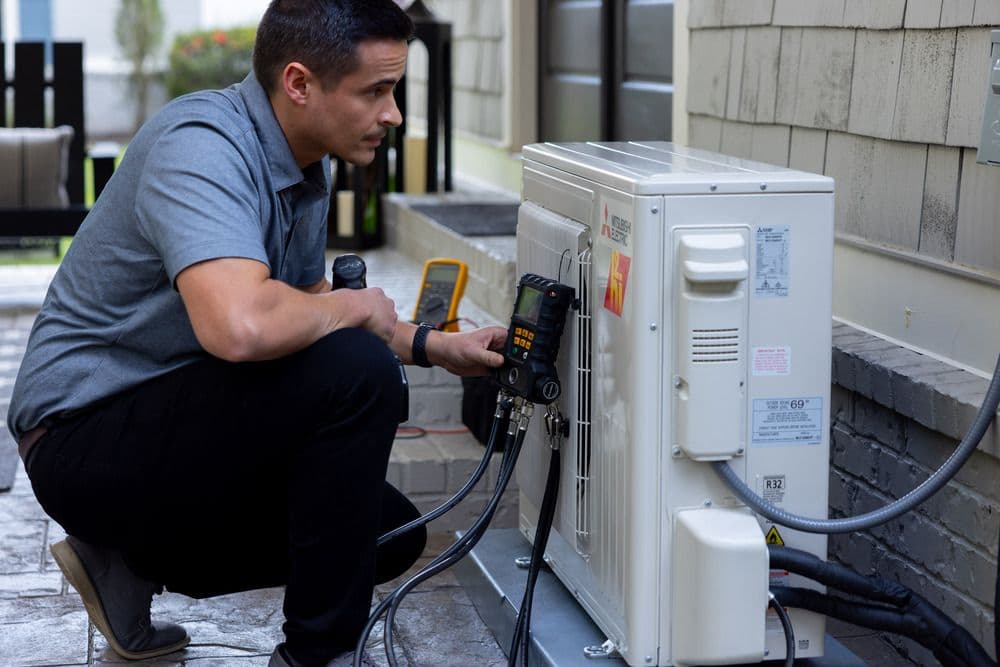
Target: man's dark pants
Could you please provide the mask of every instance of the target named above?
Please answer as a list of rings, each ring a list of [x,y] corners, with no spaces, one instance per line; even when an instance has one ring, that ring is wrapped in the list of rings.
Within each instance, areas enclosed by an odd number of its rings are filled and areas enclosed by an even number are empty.
[[[284,605],[287,646],[293,656],[309,664],[352,648],[365,623],[374,584],[402,574],[421,553],[427,533],[420,529],[376,551],[376,536],[417,516],[414,506],[384,480],[401,405],[401,385],[397,362],[385,344],[367,332],[349,328],[330,335],[305,350],[280,360],[237,364],[211,358],[181,368],[80,414],[53,423],[29,456],[29,476],[42,507],[70,534],[92,543],[120,548],[135,571],[175,592],[202,597],[286,584]]]

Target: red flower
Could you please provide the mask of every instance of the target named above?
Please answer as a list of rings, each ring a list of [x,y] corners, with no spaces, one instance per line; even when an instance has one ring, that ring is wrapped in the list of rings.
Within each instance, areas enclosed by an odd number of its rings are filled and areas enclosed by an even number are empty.
[[[225,45],[228,39],[225,31],[217,30],[212,33],[212,39],[216,44],[221,45]]]

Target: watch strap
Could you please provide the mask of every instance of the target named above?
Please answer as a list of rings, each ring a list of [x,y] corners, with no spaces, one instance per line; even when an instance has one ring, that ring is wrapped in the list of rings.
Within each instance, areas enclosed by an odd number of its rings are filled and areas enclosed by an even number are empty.
[[[415,365],[427,368],[432,367],[432,363],[429,360],[426,353],[426,342],[430,331],[434,329],[433,325],[425,323],[420,323],[417,328],[413,338],[411,350],[411,356],[412,360]]]

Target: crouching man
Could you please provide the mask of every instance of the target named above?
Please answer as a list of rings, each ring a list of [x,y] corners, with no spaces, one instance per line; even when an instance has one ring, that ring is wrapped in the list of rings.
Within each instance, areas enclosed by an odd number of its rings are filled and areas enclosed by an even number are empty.
[[[388,129],[402,122],[392,91],[404,73],[412,22],[391,0],[273,0],[258,27],[252,74],[230,89],[190,94],[167,105],[142,128],[76,237],[50,287],[16,381],[8,419],[39,502],[70,537],[52,546],[56,561],[82,598],[92,620],[116,652],[129,659],[150,658],[184,648],[190,640],[181,626],[150,620],[151,598],[163,589],[198,598],[284,584],[285,641],[272,654],[271,665],[345,665],[365,623],[375,583],[397,577],[419,557],[426,535],[420,530],[376,549],[376,536],[418,516],[414,506],[384,480],[403,395],[395,354],[408,363],[441,366],[459,375],[483,374],[501,364],[502,327],[447,334],[397,321],[395,305],[379,288],[331,291],[324,274],[331,153],[356,165],[370,164]]]

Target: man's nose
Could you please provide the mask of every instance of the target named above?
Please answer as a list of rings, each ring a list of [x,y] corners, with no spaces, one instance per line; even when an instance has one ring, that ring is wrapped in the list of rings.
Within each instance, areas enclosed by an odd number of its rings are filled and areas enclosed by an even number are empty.
[[[380,124],[384,126],[399,127],[402,122],[402,116],[393,94],[391,95],[387,106],[380,115]]]

